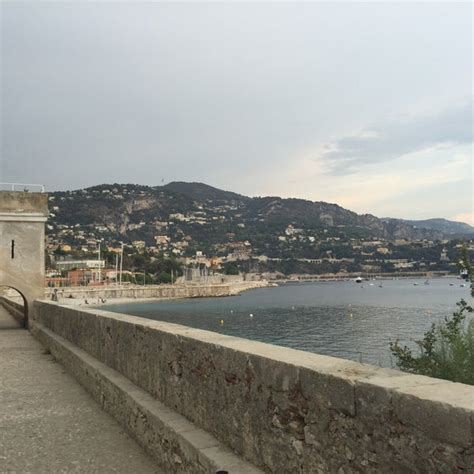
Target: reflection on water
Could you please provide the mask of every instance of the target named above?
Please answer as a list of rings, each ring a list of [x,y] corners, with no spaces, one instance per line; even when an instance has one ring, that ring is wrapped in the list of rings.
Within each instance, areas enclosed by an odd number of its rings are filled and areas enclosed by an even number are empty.
[[[462,281],[457,279],[433,279],[428,286],[421,280],[394,280],[365,282],[361,285],[353,282],[290,283],[274,288],[253,290],[236,297],[174,300],[116,305],[108,305],[107,310],[150,318],[308,351],[391,367],[392,363],[388,342],[398,339],[413,346],[413,339],[420,338],[432,323],[452,313],[461,298],[472,301],[468,287],[460,287]]]

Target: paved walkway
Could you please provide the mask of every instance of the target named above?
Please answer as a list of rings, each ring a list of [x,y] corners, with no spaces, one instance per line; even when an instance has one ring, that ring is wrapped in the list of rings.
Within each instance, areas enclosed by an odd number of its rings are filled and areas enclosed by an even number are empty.
[[[0,472],[33,473],[81,472],[88,473],[160,473],[153,461],[122,429],[114,419],[104,412],[79,384],[70,376],[61,367],[26,330],[20,328],[0,305]]]

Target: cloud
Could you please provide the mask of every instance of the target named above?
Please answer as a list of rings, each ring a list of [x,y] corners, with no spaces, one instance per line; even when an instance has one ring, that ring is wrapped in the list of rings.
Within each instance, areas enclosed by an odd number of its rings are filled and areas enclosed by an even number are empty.
[[[472,8],[470,4],[333,3],[329,2],[263,4],[143,2],[4,2],[0,19],[2,66],[0,97],[0,177],[2,181],[41,182],[50,190],[77,188],[107,182],[131,182],[154,185],[171,180],[201,181],[248,195],[280,195],[334,201],[360,212],[407,217],[448,216],[466,212],[470,201],[469,164],[462,159],[473,155],[469,149],[472,102],[467,101],[443,108],[472,93]]]
[[[271,192],[272,185],[284,190],[286,197],[297,196],[312,200],[334,202],[360,213],[370,213],[382,217],[394,217],[418,219],[441,217],[451,218],[459,214],[468,215],[458,219],[469,222],[469,209],[472,213],[472,151],[470,143],[447,147],[437,146],[406,154],[389,162],[377,162],[345,175],[328,175],[323,162],[312,159],[310,153],[295,158],[291,165],[280,174],[276,169],[268,181],[266,192]]]
[[[455,221],[464,222],[474,226],[474,211],[470,211],[472,212],[469,212],[457,214],[451,217],[451,219]]]
[[[353,173],[366,165],[380,163],[394,160],[402,156],[428,149],[443,147],[452,148],[459,145],[472,143],[473,107],[473,101],[471,96],[470,98],[443,110],[435,114],[420,116],[400,118],[385,123],[385,124],[364,129],[353,135],[343,137],[333,142],[327,143],[317,159],[326,164],[327,171],[331,174],[342,175]]]

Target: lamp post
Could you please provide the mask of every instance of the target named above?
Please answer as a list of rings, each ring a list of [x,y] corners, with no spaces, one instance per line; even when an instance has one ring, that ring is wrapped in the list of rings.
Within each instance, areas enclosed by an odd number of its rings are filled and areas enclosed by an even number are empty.
[[[121,243],[121,250],[120,267],[120,287],[122,284],[122,280],[123,262],[123,255],[124,245],[122,241]]]
[[[98,246],[98,267],[99,271],[98,278],[99,283],[101,283],[101,241],[99,241]]]
[[[119,283],[118,282],[118,253],[116,253],[115,256],[115,284]]]

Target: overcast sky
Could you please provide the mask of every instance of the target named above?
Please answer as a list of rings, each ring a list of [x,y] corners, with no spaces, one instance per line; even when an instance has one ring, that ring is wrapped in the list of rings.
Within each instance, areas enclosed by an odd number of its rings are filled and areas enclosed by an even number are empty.
[[[277,195],[335,202],[354,211],[384,216],[415,218],[445,217],[473,223],[473,197],[472,134],[473,124],[472,3],[231,3],[1,2],[1,127],[0,181],[43,183],[50,190],[74,189],[102,183],[121,182],[156,185],[175,180],[198,181],[248,195]]]

